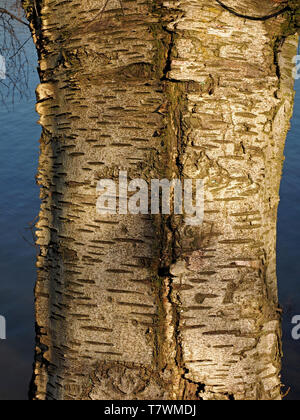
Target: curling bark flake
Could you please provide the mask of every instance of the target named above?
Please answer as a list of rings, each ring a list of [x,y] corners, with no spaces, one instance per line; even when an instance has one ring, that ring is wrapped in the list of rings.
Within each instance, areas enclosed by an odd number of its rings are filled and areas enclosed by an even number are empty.
[[[25,0],[24,4],[31,26],[39,55],[41,83],[37,90],[37,107],[43,129],[39,173],[42,203],[38,228],[38,243],[41,249],[37,264],[36,307],[37,339],[32,398],[40,399],[281,399],[280,373],[281,337],[276,278],[276,222],[284,144],[293,105],[292,57],[296,54],[297,38],[288,29],[291,12],[265,22],[241,19],[210,0],[184,0],[164,2],[124,1],[111,0],[102,14],[104,1],[91,0],[87,2],[48,0],[37,2]],[[201,227],[187,227],[182,216],[119,216],[101,217],[96,214],[96,183],[101,178],[118,179],[119,170],[127,170],[131,178],[200,178],[205,180],[205,220]],[[270,0],[257,1],[241,1],[241,11],[257,14],[278,10]]]

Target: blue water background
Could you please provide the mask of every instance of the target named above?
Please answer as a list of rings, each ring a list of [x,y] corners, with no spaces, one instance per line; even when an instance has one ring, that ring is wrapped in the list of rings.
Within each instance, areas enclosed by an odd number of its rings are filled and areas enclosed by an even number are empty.
[[[33,44],[29,42],[26,46],[26,54],[30,61],[29,78],[29,91],[23,83],[19,85],[24,93],[28,93],[28,98],[21,99],[17,97],[12,105],[12,90],[7,96],[4,103],[0,102],[0,315],[5,316],[7,324],[7,341],[0,340],[0,400],[13,399],[26,399],[31,376],[34,350],[34,311],[33,290],[36,276],[35,265],[35,257],[36,253],[31,232],[29,226],[38,214],[39,208],[39,190],[35,183],[39,152],[39,140],[41,129],[37,123],[38,117],[35,111],[35,88],[38,83],[37,66],[37,59]],[[21,39],[26,40],[30,34],[25,30],[18,28]],[[7,89],[1,84],[0,87],[6,96]],[[7,84],[7,79],[2,81]]]

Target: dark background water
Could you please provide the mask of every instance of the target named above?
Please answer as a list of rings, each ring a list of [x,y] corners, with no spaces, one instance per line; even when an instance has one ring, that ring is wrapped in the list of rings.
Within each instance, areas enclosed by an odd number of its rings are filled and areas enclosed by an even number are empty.
[[[280,300],[281,305],[284,309],[283,326],[283,348],[284,352],[283,367],[283,381],[286,386],[292,388],[287,398],[288,399],[300,400],[300,341],[293,340],[291,334],[292,326],[291,321],[294,315],[300,315],[300,200],[300,79],[295,82],[296,92],[296,98],[291,130],[288,135],[285,151],[286,160],[285,160],[283,176],[280,193],[281,199],[279,209],[277,250],[278,248],[277,266]]]
[[[35,90],[38,80],[35,69],[37,61],[32,43],[28,43],[26,47],[31,64],[30,75],[30,94],[28,99],[17,100],[14,106],[8,110],[0,103],[0,262],[0,314],[7,318],[7,341],[0,340],[0,400],[10,400],[27,399],[27,393],[32,371],[34,342],[33,290],[35,279],[35,249],[32,243],[31,233],[27,228],[37,215],[39,206],[38,189],[35,184],[35,177],[38,159],[38,141],[40,134],[40,128],[36,123],[38,117],[35,111]],[[293,316],[300,313],[300,289],[299,285],[300,273],[300,105],[300,79],[296,84],[297,95],[294,115],[286,146],[286,159],[281,190],[281,201],[279,211],[278,238],[278,275],[281,305],[284,309],[283,335],[284,339],[283,383],[292,390],[286,398],[300,400],[300,341],[293,341],[291,337],[291,320]],[[8,97],[6,103],[12,99]]]
[[[37,123],[38,116],[35,112],[35,88],[38,82],[37,70],[37,60],[33,44],[29,42],[26,46],[26,54],[30,62],[29,73],[29,91],[21,77],[18,85],[24,93],[28,93],[28,98],[21,99],[16,95],[14,106],[12,102],[12,88],[8,92],[5,86],[0,84],[0,92],[5,96],[5,104],[0,100],[0,279],[0,315],[5,316],[7,323],[7,341],[0,340],[0,400],[13,399],[26,399],[28,387],[31,376],[34,348],[34,326],[33,291],[35,279],[35,250],[31,233],[27,228],[38,214],[39,208],[39,190],[35,183],[39,150],[40,127]],[[20,38],[23,42],[30,36],[29,31],[19,23],[16,27]],[[8,50],[4,52],[8,57],[13,55],[9,46]],[[2,45],[3,30],[0,26],[0,45]],[[13,71],[7,62],[8,72]],[[4,79],[3,83],[8,84],[10,79]],[[0,0],[0,7],[5,5]]]

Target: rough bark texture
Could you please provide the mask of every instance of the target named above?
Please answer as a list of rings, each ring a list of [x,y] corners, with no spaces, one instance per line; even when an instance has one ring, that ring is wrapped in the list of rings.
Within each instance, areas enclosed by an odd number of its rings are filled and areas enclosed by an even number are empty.
[[[37,91],[40,120],[43,127],[39,175],[42,201],[38,237],[41,253],[38,259],[38,278],[36,290],[37,345],[32,397],[38,399],[280,399],[281,338],[276,276],[276,222],[284,144],[293,105],[292,57],[296,54],[297,41],[292,26],[294,15],[291,11],[265,22],[241,19],[210,0],[192,0],[147,2],[142,0],[123,1],[111,0],[102,14],[104,1],[44,0],[36,3],[26,0],[24,4],[30,21],[39,54],[41,83]],[[118,179],[119,170],[127,170],[131,178],[200,178],[205,180],[205,222],[199,228],[186,227],[183,217],[118,216],[102,217],[96,214],[96,183],[101,178]],[[257,17],[283,7],[269,2],[245,0],[237,5],[231,0],[225,4]]]

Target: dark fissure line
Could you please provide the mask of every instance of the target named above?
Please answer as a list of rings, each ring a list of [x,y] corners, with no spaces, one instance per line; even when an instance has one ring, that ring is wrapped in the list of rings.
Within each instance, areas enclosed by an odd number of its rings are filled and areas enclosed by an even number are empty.
[[[224,4],[219,0],[216,0],[216,1],[221,7],[229,12],[234,15],[241,18],[250,20],[255,21],[265,21],[279,16],[283,14],[288,11],[289,11],[293,10],[288,6],[287,6],[283,9],[270,15],[259,17],[244,15],[235,11],[235,10]]]

